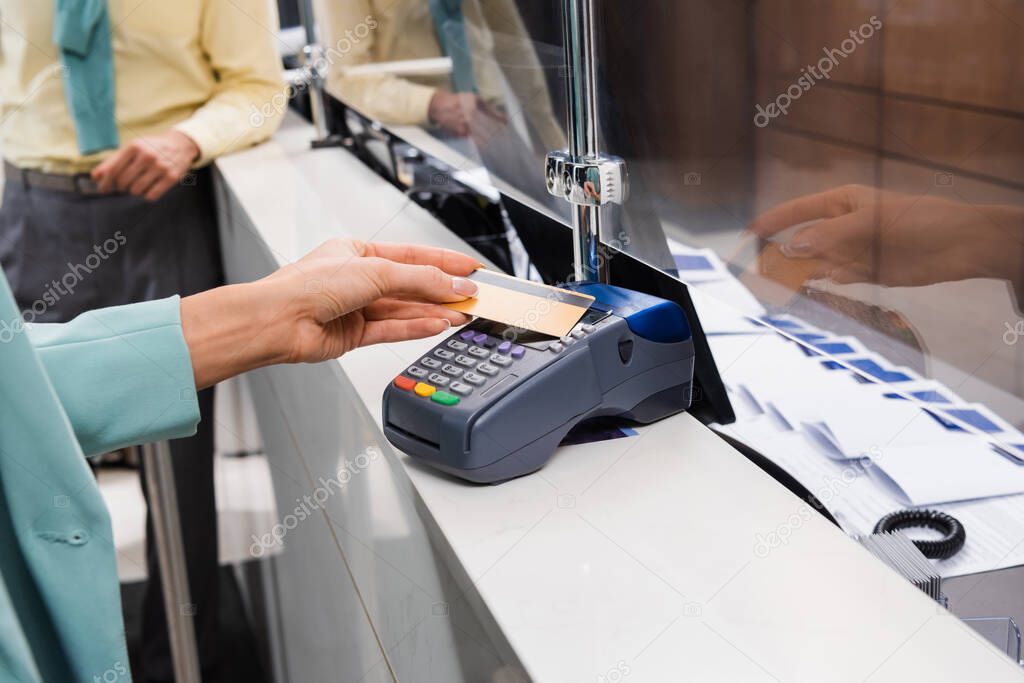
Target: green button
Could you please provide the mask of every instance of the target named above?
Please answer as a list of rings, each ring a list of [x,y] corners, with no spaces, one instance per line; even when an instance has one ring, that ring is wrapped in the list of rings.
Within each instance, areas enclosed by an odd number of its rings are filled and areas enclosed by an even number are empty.
[[[454,405],[459,403],[459,397],[443,391],[437,391],[431,395],[431,400],[446,405]]]

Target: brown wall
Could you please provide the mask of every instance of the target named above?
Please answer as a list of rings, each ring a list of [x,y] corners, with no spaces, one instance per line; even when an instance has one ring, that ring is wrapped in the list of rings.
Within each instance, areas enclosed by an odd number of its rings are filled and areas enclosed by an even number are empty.
[[[837,47],[848,32],[876,15],[884,26],[833,71],[831,80],[821,81],[795,103],[789,113],[759,132],[755,206],[760,209],[797,195],[850,182],[866,182],[907,192],[947,192],[964,201],[1024,202],[1024,3],[1005,0],[966,3],[961,0],[919,0],[899,2],[861,0],[815,3],[798,0],[760,0],[755,3],[755,44],[758,102],[768,102],[797,78],[800,67],[821,57],[823,47]],[[952,173],[953,187],[938,184],[935,174]],[[778,174],[784,174],[797,182],[781,182]],[[816,168],[814,175],[801,174],[799,170]]]

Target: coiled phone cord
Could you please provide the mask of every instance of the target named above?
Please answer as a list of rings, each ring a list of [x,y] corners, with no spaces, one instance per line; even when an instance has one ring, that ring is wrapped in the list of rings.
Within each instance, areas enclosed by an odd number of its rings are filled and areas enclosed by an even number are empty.
[[[925,557],[932,559],[947,559],[957,553],[964,545],[966,538],[965,528],[957,519],[945,513],[933,510],[923,509],[919,510],[903,510],[890,513],[881,518],[874,528],[874,534],[886,533],[901,529],[916,527],[931,528],[944,534],[943,538],[935,540],[926,540],[912,539],[912,541]]]

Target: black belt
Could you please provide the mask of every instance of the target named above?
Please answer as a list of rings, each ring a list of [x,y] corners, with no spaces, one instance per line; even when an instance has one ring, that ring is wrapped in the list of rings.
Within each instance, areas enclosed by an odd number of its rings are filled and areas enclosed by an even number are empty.
[[[88,173],[66,174],[48,173],[33,169],[20,168],[5,160],[4,165],[5,182],[20,182],[26,187],[58,192],[72,193],[82,196],[96,196],[104,194]]]

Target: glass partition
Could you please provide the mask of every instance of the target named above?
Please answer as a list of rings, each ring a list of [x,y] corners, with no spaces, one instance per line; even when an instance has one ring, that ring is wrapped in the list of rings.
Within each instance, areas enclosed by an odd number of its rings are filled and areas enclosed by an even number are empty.
[[[1017,442],[1024,417],[1020,298],[1024,291],[1024,102],[1019,85],[1024,53],[1018,39],[1024,8],[1013,2],[961,3],[954,0],[921,0],[909,3],[856,0],[829,3],[759,0],[752,2],[672,2],[600,3],[600,55],[608,101],[602,126],[609,151],[626,159],[633,190],[626,213],[654,211],[671,240],[681,278],[713,293],[744,314],[786,322],[789,329],[828,337],[819,350],[836,353],[840,363],[857,356],[862,378],[883,379],[877,366],[941,384],[950,400],[979,410],[957,412],[951,424]]]
[[[808,327],[855,338],[857,355],[875,354],[921,379],[937,379],[967,402],[979,402],[1016,427],[1024,420],[1019,294],[1024,290],[1024,99],[1018,86],[1024,60],[1017,36],[1024,14],[1019,4],[1002,0],[979,5],[937,0],[898,3],[864,0],[812,4],[781,0],[682,3],[645,0],[629,3],[596,3],[600,149],[625,160],[630,188],[624,206],[603,206],[606,241],[673,273],[743,314],[763,319],[789,314]],[[331,69],[330,88],[342,101],[396,129],[415,127],[458,153],[466,170],[479,164],[495,180],[568,223],[571,205],[546,191],[542,169],[546,152],[566,147],[561,4],[543,0],[379,3],[323,1],[320,16]]]

